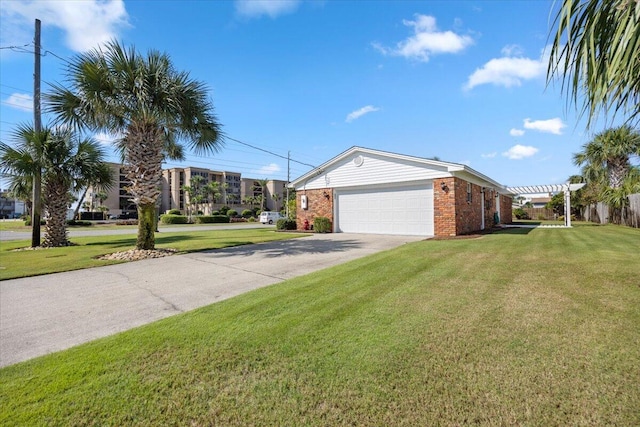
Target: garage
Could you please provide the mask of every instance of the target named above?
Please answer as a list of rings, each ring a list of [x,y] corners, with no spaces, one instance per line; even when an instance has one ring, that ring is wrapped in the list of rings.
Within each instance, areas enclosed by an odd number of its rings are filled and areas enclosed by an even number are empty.
[[[341,232],[406,235],[420,235],[429,236],[434,234],[433,184],[429,183],[420,185],[387,187],[379,188],[341,189],[336,191],[335,200],[336,216],[335,231]]]
[[[512,201],[513,194],[504,186],[466,165],[359,147],[353,147],[315,168],[289,183],[296,194],[296,230],[313,231],[315,222],[321,218],[323,225],[329,224],[329,232],[449,237],[472,233],[496,226],[498,217],[501,223],[511,223]]]

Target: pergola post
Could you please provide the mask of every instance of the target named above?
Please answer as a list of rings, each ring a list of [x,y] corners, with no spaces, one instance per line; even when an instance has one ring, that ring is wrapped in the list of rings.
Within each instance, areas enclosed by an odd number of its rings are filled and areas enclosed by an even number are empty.
[[[565,191],[564,192],[564,197],[565,201],[564,206],[565,226],[567,227],[571,227],[571,209],[570,204],[571,196],[570,198],[571,192],[570,187],[568,184],[567,187]]]

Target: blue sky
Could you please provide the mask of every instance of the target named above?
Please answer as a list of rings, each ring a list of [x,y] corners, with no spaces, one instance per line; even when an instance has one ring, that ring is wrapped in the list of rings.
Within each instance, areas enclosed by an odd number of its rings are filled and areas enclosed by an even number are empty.
[[[319,165],[354,145],[465,164],[507,186],[560,183],[579,171],[572,163],[572,155],[606,126],[596,124],[590,131],[561,94],[559,83],[547,85],[545,49],[557,2],[540,0],[532,1],[278,1],[242,0],[232,1],[26,1],[4,0],[0,4],[0,102],[0,138],[7,143],[16,124],[32,120],[34,18],[42,20],[42,69],[43,91],[47,91],[47,82],[61,82],[65,59],[114,38],[143,52],[153,48],[168,53],[178,69],[189,71],[192,77],[208,84],[218,118],[227,136],[255,146],[305,164]],[[229,140],[219,153],[205,157],[190,155],[184,163],[170,162],[165,166],[187,165],[240,172],[246,177],[287,180],[287,160]],[[289,172],[293,180],[310,168],[293,161]],[[96,135],[108,145],[109,135]]]

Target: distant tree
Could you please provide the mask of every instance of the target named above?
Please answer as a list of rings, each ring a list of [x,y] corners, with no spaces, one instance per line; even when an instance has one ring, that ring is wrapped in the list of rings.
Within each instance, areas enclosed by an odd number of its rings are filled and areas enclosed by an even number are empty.
[[[564,90],[568,91],[571,103],[577,104],[579,99],[584,99],[583,112],[587,113],[590,124],[599,111],[628,111],[631,120],[640,118],[640,47],[640,0],[564,0],[556,16],[551,36],[553,39],[548,68],[548,80],[560,75]]]
[[[545,206],[548,209],[552,209],[555,214],[562,215],[564,214],[565,203],[564,202],[564,192],[560,192],[554,195],[553,195],[551,199]]]
[[[574,163],[582,168],[582,175],[590,189],[598,194],[599,200],[607,203],[612,211],[612,218],[621,219],[622,211],[628,204],[628,196],[640,190],[640,170],[630,162],[633,156],[640,156],[640,133],[628,126],[622,126],[617,128],[608,129],[596,135],[593,140],[585,144],[582,151],[574,155]]]
[[[28,125],[20,125],[14,133],[15,148],[0,142],[1,173],[16,176],[32,176],[36,173],[41,172],[43,205],[48,215],[46,220],[45,237],[41,246],[50,247],[65,246],[69,244],[66,227],[67,210],[72,197],[72,191],[75,181],[85,179],[104,163],[105,155],[99,143],[90,139],[81,139],[69,130],[46,128],[38,132]]]

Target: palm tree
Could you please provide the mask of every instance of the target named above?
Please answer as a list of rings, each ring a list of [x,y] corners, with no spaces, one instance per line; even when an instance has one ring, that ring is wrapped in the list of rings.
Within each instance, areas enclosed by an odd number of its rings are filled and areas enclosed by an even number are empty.
[[[621,218],[621,212],[628,202],[628,196],[640,189],[640,174],[637,167],[633,166],[630,161],[631,157],[640,155],[640,133],[628,126],[622,126],[617,128],[608,129],[596,135],[593,140],[582,146],[584,150],[574,155],[574,163],[582,168],[582,174],[589,187],[598,191],[601,200],[605,201],[610,207],[615,218]]]
[[[88,175],[77,181],[74,190],[77,194],[82,193],[78,200],[83,201],[90,186],[101,191],[107,188],[110,188],[114,180],[112,169],[107,163],[101,163],[100,166],[92,170],[90,175]],[[73,217],[77,219],[81,205],[79,202],[76,206]]]
[[[630,157],[640,155],[640,133],[628,126],[608,129],[596,135],[593,140],[583,145],[583,151],[574,155],[574,163],[578,166],[582,166],[582,173],[588,182],[596,182],[615,189],[622,187],[624,181],[627,177],[631,168]]]
[[[555,20],[553,39],[548,68],[548,78],[560,75],[564,89],[571,93],[569,98],[572,103],[577,103],[580,95],[584,95],[583,111],[588,113],[589,123],[601,109],[615,111],[629,109],[630,119],[640,118],[640,50],[640,0],[564,0]]]
[[[262,211],[264,210],[265,198],[265,191],[268,183],[268,179],[264,178],[266,179],[257,179],[252,187],[253,192],[254,191],[260,191],[260,195],[258,196],[257,196],[260,203],[260,210]]]
[[[185,72],[178,72],[167,55],[156,51],[149,51],[146,56],[137,53],[133,47],[127,49],[114,40],[103,47],[80,55],[72,60],[67,72],[70,90],[61,85],[52,85],[52,92],[46,96],[48,103],[47,110],[55,115],[58,121],[76,128],[107,132],[121,137],[116,143],[116,147],[121,151],[127,178],[131,183],[129,190],[138,210],[138,233],[136,249],[155,249],[155,219],[156,205],[161,189],[161,163],[165,158],[176,159],[182,155],[182,141],[188,141],[189,148],[199,153],[216,152],[222,145],[222,135],[204,84],[193,79]]]
[[[82,179],[103,163],[104,153],[98,143],[90,139],[81,140],[68,130],[53,130],[46,128],[38,133],[29,125],[22,125],[14,132],[15,148],[0,142],[1,173],[14,177],[31,176],[41,172],[43,205],[48,215],[46,223],[45,236],[42,246],[49,247],[65,246],[69,244],[66,227],[66,217],[69,204],[72,199],[72,191],[75,180]]]

